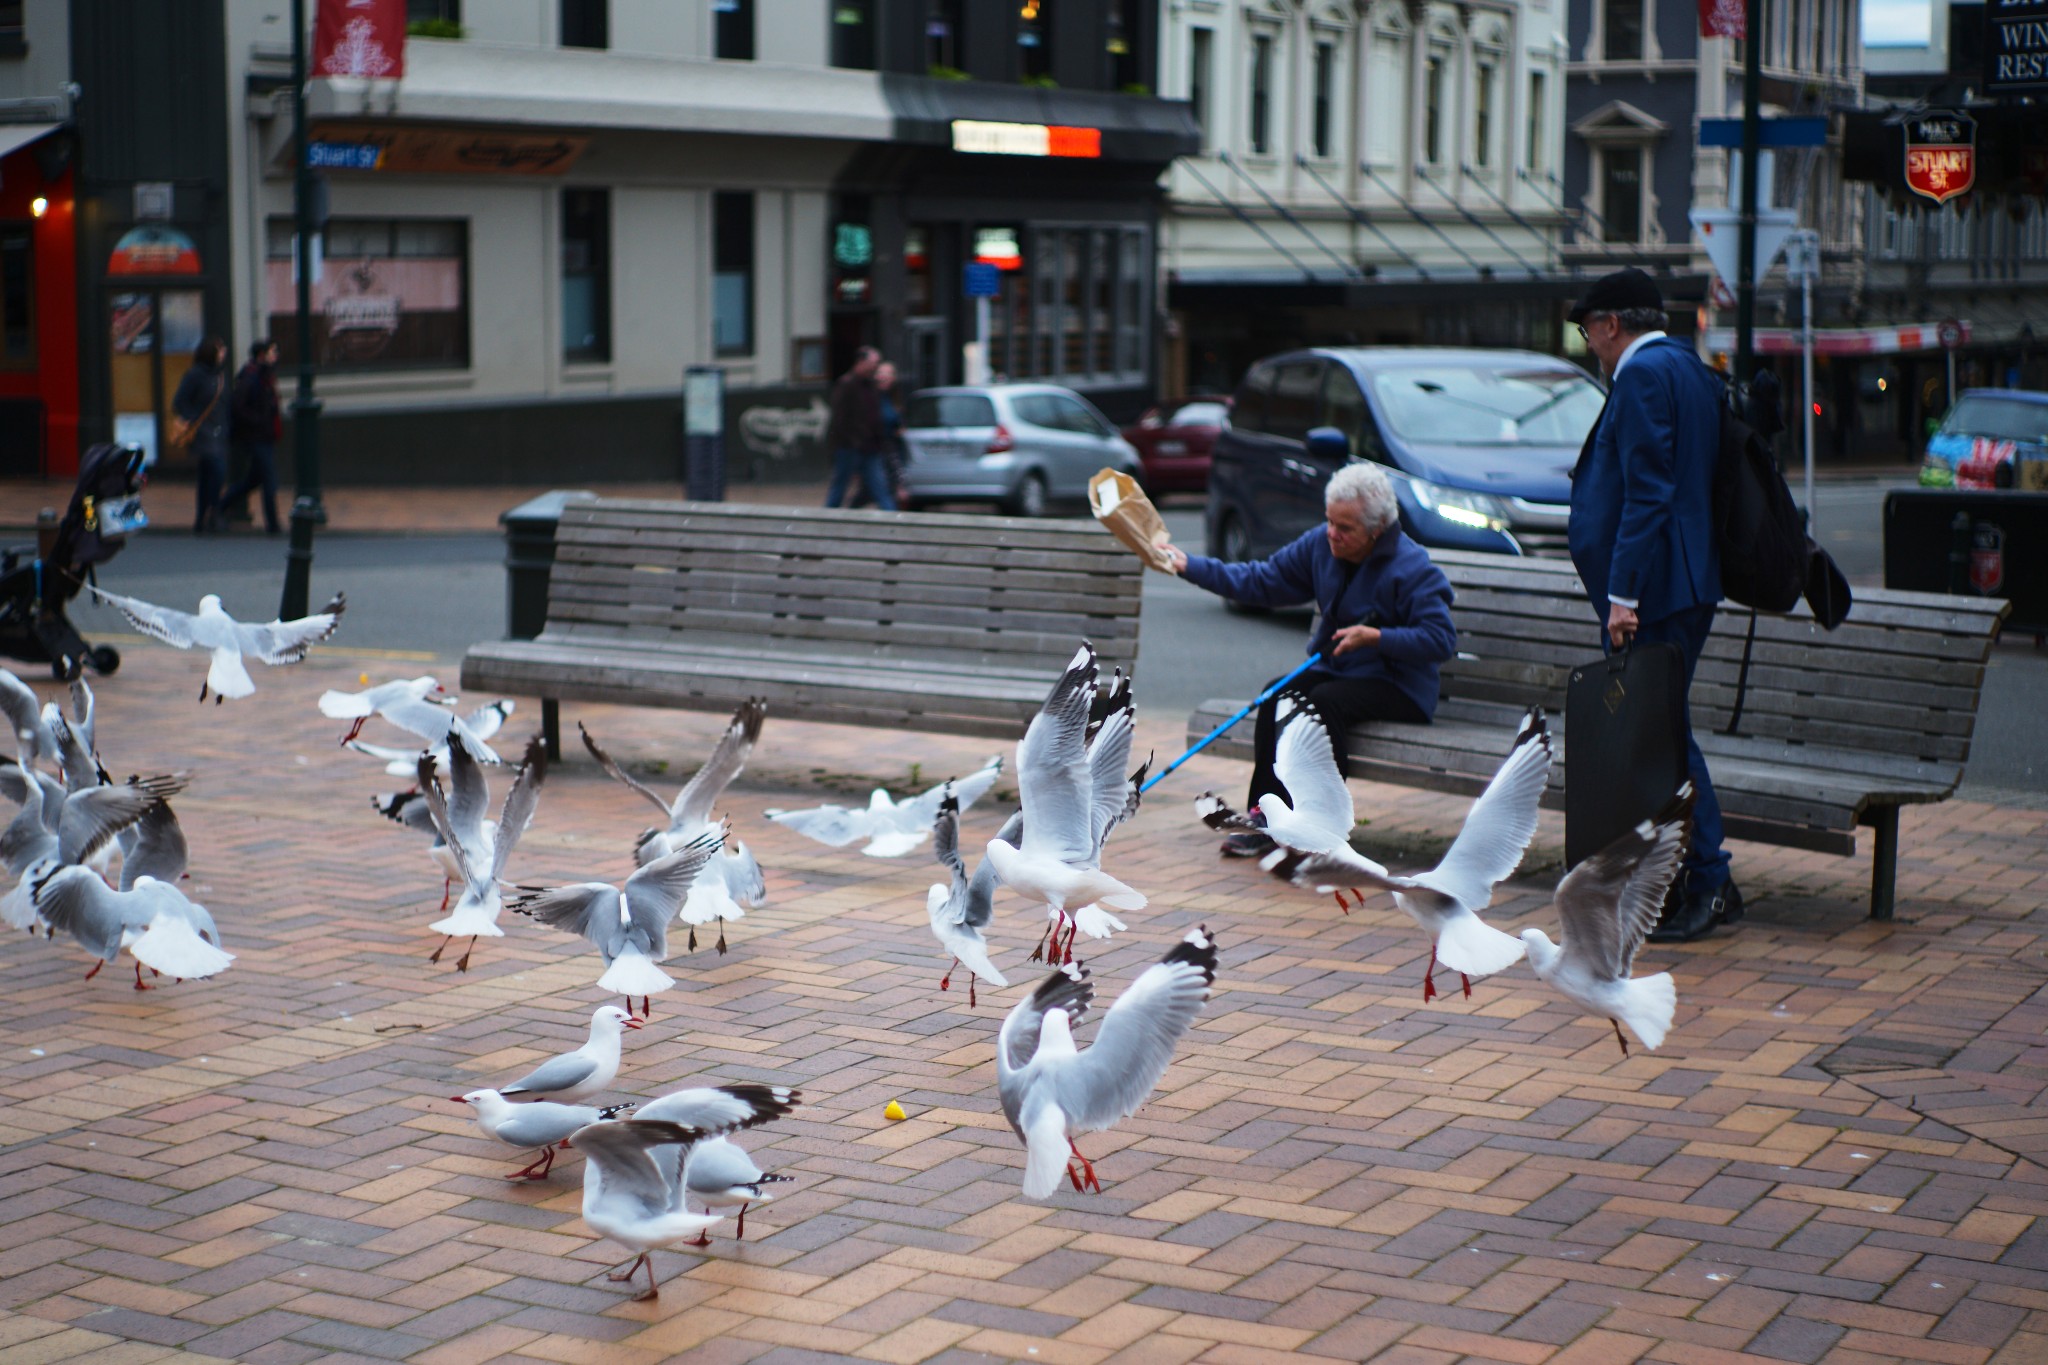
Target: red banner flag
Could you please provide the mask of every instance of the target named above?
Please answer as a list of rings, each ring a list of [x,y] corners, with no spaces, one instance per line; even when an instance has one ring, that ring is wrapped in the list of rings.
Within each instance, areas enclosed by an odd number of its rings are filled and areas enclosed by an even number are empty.
[[[406,0],[319,0],[314,29],[313,76],[395,79],[404,75],[404,46],[407,15]]]
[[[1741,39],[1746,36],[1746,8],[1744,0],[1698,0],[1698,6],[1701,37],[1726,37]]]

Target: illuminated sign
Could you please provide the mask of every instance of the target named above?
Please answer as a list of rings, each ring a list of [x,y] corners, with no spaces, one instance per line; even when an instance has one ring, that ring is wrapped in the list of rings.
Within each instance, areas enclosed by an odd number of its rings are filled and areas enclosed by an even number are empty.
[[[980,154],[1096,158],[1101,156],[1101,131],[1094,128],[969,120],[952,120],[952,143],[954,151]]]
[[[1015,228],[1007,227],[977,228],[974,238],[974,259],[1006,271],[1021,269],[1023,262]]]

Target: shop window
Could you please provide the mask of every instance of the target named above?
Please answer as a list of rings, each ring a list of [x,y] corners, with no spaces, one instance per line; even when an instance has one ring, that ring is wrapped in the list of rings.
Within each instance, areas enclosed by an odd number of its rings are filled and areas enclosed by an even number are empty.
[[[1110,0],[1106,17],[1105,46],[1108,90],[1130,93],[1150,93],[1150,73],[1141,64],[1139,49],[1139,0]]]
[[[1602,148],[1600,181],[1601,201],[1599,212],[1603,241],[1611,243],[1635,243],[1641,239],[1643,207],[1643,148],[1630,146]]]
[[[33,283],[34,279],[33,226],[32,222],[0,223],[0,364],[10,368],[33,366],[37,359]]]
[[[1320,41],[1315,44],[1312,78],[1312,152],[1317,158],[1327,158],[1333,155],[1335,47],[1330,41]]]
[[[1540,71],[1529,74],[1529,103],[1527,121],[1527,145],[1525,149],[1525,164],[1532,173],[1541,173],[1547,169],[1545,133],[1547,118],[1547,78],[1545,73]]]
[[[470,322],[467,271],[467,220],[334,218],[326,228],[320,278],[312,284],[314,364],[328,372],[464,369],[470,362]],[[280,217],[268,220],[266,250],[267,334],[279,341],[283,366],[297,363],[292,219]]]
[[[1249,118],[1250,152],[1262,155],[1270,152],[1270,97],[1272,76],[1274,40],[1270,35],[1257,35],[1252,40]]]
[[[459,36],[462,22],[462,0],[406,0],[406,14],[409,33],[424,26],[425,31],[422,36]]]
[[[560,43],[561,47],[603,50],[608,48],[608,16],[609,0],[559,0]]]
[[[1607,61],[1638,61],[1644,57],[1644,0],[1604,0],[1602,15],[1603,21],[1602,55]]]
[[[1206,28],[1192,28],[1190,32],[1188,95],[1192,113],[1200,128],[1205,151],[1209,143],[1213,38],[1213,31]]]
[[[1495,65],[1482,63],[1475,70],[1473,145],[1473,162],[1478,169],[1485,170],[1492,166],[1492,155],[1496,70]]]
[[[906,227],[904,242],[905,306],[908,315],[921,316],[933,314],[935,306],[931,252],[935,231],[930,224],[919,224]]]
[[[562,193],[561,268],[562,276],[562,331],[564,360],[572,362],[602,362],[611,359],[609,193],[606,189],[566,189]]]
[[[1019,77],[1024,84],[1053,85],[1053,10],[1056,0],[1020,0],[1018,21]]]
[[[958,79],[966,77],[966,52],[963,32],[965,0],[928,0],[924,34],[924,49],[927,75]]]
[[[714,31],[714,56],[719,59],[752,61],[756,58],[756,6],[753,0],[713,0]]]
[[[1041,379],[1075,383],[1142,381],[1146,368],[1146,238],[1142,229],[1110,227],[1047,227],[1034,230],[1024,268],[1005,277],[1003,296],[996,301],[992,326],[991,366],[1011,379]]]
[[[1441,55],[1433,53],[1426,59],[1424,83],[1424,106],[1423,153],[1425,161],[1432,164],[1441,164],[1444,111],[1443,93],[1445,58]]]
[[[754,233],[754,198],[752,192],[717,192],[713,197],[714,232],[713,323],[715,353],[721,356],[751,355],[754,349],[753,311],[755,254]]]
[[[874,23],[872,12],[873,0],[828,0],[831,32],[830,39],[833,67],[873,70],[876,66]]]

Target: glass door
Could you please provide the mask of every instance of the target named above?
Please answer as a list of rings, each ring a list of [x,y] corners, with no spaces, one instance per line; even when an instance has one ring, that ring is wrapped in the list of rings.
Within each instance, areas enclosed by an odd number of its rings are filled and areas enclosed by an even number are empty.
[[[204,300],[200,290],[142,288],[110,296],[109,338],[115,442],[137,446],[145,452],[146,464],[152,466],[169,453],[162,438],[171,416],[171,400],[204,334]],[[183,466],[187,458],[178,454],[176,463]]]

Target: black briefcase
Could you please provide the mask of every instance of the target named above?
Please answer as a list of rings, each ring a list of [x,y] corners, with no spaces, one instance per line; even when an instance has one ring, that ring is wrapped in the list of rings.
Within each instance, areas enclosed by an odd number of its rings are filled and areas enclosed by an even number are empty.
[[[1667,806],[1687,776],[1684,662],[1680,647],[1669,643],[1633,644],[1619,652],[1572,669],[1566,696],[1565,862],[1568,868],[1602,849],[1646,819],[1653,819]]]

